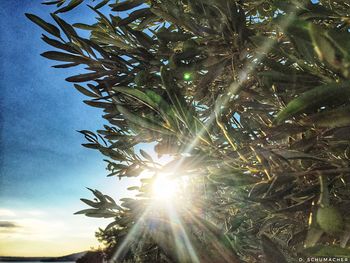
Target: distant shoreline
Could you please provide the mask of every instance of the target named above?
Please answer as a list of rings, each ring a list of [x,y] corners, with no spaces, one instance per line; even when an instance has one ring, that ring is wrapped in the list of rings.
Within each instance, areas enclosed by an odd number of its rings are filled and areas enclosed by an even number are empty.
[[[48,260],[52,258],[50,257],[0,257],[0,262],[43,262],[43,260]]]
[[[25,262],[29,263],[40,262],[67,262],[72,263],[76,261],[66,261],[50,260],[52,259],[48,260],[41,260],[33,259],[35,260],[29,259],[31,260],[14,259],[8,260],[0,259],[0,262]]]
[[[86,251],[83,252],[75,253],[63,256],[57,257],[26,257],[6,256],[0,256],[0,262],[77,262],[75,261],[85,255],[88,252]]]
[[[0,262],[74,262],[77,260],[71,259],[62,259],[54,257],[0,257]]]

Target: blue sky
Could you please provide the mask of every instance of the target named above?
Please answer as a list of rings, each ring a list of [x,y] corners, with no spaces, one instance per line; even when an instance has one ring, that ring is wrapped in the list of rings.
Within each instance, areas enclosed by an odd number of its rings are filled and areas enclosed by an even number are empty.
[[[83,148],[80,144],[84,142],[83,136],[75,131],[80,129],[98,130],[102,125],[101,111],[87,106],[81,101],[85,98],[74,89],[71,84],[64,81],[66,77],[80,73],[78,69],[56,69],[49,67],[56,63],[40,56],[40,53],[53,49],[40,40],[43,30],[25,18],[24,13],[33,13],[47,21],[51,21],[49,14],[55,9],[40,4],[41,1],[1,0],[0,5],[1,32],[0,39],[0,51],[1,71],[0,75],[1,97],[0,107],[1,113],[0,182],[0,255],[11,255],[15,253],[23,255],[33,255],[46,254],[39,249],[44,243],[52,246],[47,253],[54,255],[60,255],[97,245],[94,241],[94,231],[100,226],[106,223],[98,219],[93,219],[71,215],[76,211],[86,207],[79,201],[80,197],[90,197],[90,193],[85,187],[96,188],[118,199],[125,195],[128,182],[106,177],[105,165],[99,152]],[[77,9],[61,16],[71,22],[81,22],[92,23],[95,16],[91,10],[82,6]],[[70,233],[70,246],[63,245],[66,233]],[[12,222],[15,227],[7,228],[1,222]],[[46,225],[47,232],[43,233],[38,227]],[[49,235],[53,231],[63,233],[57,236]],[[84,245],[75,246],[77,242]]]

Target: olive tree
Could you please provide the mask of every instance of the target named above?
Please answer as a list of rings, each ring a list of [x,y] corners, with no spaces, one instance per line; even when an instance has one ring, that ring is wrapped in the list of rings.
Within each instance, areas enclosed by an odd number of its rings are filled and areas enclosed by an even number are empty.
[[[96,190],[91,190],[96,200],[81,199],[90,207],[77,213],[89,216],[111,218],[111,225],[97,233],[98,238],[106,244],[109,260],[119,262],[297,262],[299,258],[310,256],[350,256],[348,241],[350,235],[349,218],[350,132],[350,3],[339,0],[317,2],[285,0],[136,0],[118,1],[106,0],[89,7],[96,17],[95,24],[76,23],[72,25],[60,18],[60,12],[75,12],[85,5],[83,0],[60,0],[43,3],[58,6],[52,15],[55,25],[29,13],[27,17],[46,31],[41,38],[56,50],[41,54],[46,58],[62,62],[55,68],[64,68],[85,65],[85,72],[65,79],[87,97],[86,105],[104,109],[103,118],[109,123],[96,132],[81,130],[87,141],[83,146],[98,150],[106,157],[108,176],[140,178],[140,185],[129,188],[137,193],[134,198],[123,198],[118,202]],[[165,177],[174,187],[175,197],[160,203],[154,193],[154,184]],[[158,156],[166,155],[171,160],[164,165],[145,149],[138,150],[138,145],[151,144]],[[82,30],[90,32],[89,38],[82,37]]]

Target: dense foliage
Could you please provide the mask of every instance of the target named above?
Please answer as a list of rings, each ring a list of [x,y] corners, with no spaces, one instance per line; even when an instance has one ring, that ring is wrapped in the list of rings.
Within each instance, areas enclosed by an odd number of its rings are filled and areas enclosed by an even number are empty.
[[[80,258],[76,260],[76,263],[102,263],[106,261],[104,261],[105,256],[103,251],[99,250],[95,251],[89,251],[84,255]]]
[[[81,199],[91,208],[77,212],[94,217],[111,217],[111,223],[106,230],[99,231],[98,238],[104,242],[110,259],[125,262],[296,262],[300,256],[349,256],[350,150],[350,4],[343,0],[322,0],[314,4],[308,1],[276,0],[153,0],[102,1],[95,6],[89,6],[96,15],[96,23],[90,25],[79,23],[71,25],[59,17],[60,13],[83,8],[82,0],[59,0],[43,4],[57,5],[57,11],[52,16],[58,26],[46,22],[32,14],[27,17],[47,31],[41,39],[58,50],[42,53],[44,57],[64,63],[53,67],[62,68],[84,65],[87,71],[79,75],[68,77],[66,81],[73,82],[76,89],[87,96],[86,105],[104,109],[103,117],[109,124],[96,132],[81,130],[88,142],[83,146],[98,150],[107,157],[108,176],[133,177],[147,172],[151,177],[140,179],[141,185],[130,188],[138,193],[135,198],[124,198],[118,202],[96,190],[92,190],[96,200]],[[156,202],[152,194],[152,183],[165,172],[173,179],[183,181],[175,199],[165,207]],[[163,166],[145,150],[138,151],[136,146],[142,143],[153,143],[157,155],[169,155],[173,160]],[[91,33],[88,39],[81,36],[82,29]]]

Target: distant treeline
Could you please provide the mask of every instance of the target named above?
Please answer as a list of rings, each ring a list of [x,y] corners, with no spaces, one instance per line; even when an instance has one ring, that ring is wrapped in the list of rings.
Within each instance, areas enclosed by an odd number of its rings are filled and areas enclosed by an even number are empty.
[[[67,255],[59,257],[0,257],[0,262],[74,262],[78,260],[79,258],[83,257],[86,253],[86,251],[82,252]]]

